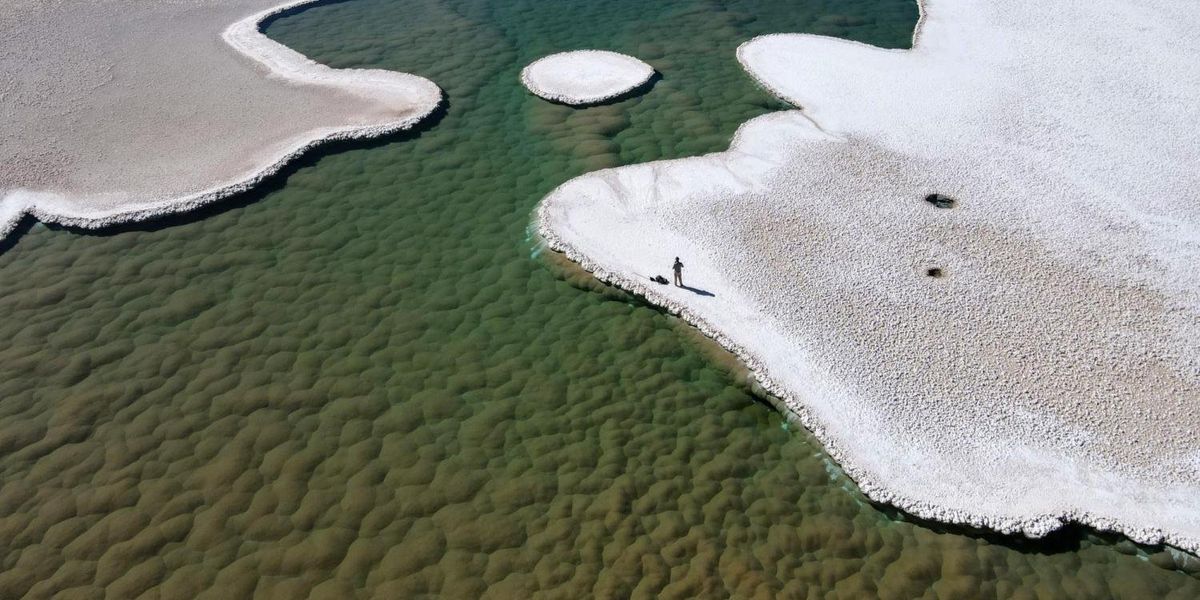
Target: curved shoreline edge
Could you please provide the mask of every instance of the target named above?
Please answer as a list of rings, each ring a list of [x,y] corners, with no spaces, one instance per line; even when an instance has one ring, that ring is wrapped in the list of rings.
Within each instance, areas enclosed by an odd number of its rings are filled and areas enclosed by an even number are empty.
[[[590,173],[562,184],[543,199],[535,214],[535,229],[548,247],[563,254],[602,281],[638,295],[686,321],[738,357],[752,373],[761,386],[775,397],[771,401],[806,427],[821,443],[828,454],[872,501],[890,505],[923,519],[1040,538],[1071,522],[1098,530],[1119,533],[1140,544],[1151,545],[1165,544],[1195,554],[1200,552],[1200,539],[1180,532],[1129,525],[1112,516],[1102,516],[1077,508],[1023,515],[1018,518],[988,513],[985,508],[975,511],[950,508],[906,496],[885,484],[886,479],[856,460],[816,412],[766,366],[767,362],[747,347],[737,342],[698,312],[664,294],[626,270],[627,264],[608,267],[597,258],[584,252],[563,233],[572,231],[559,204],[567,204],[570,193],[590,189],[581,186],[631,186],[648,180],[633,170],[655,165],[660,171],[678,164],[695,168],[679,170],[696,172],[715,163],[723,165],[748,158],[770,166],[764,172],[771,173],[787,155],[784,143],[754,143],[750,130],[758,127],[776,130],[788,128],[787,118],[811,128],[814,136],[839,137],[827,133],[811,115],[798,111],[787,111],[757,117],[741,125],[727,150],[709,155],[622,167]],[[758,76],[742,59],[742,50],[753,41],[772,36],[760,36],[738,48],[738,58],[749,75],[775,96],[786,99],[785,95]],[[928,14],[925,0],[918,0],[920,16],[913,32],[913,49],[921,42]],[[834,43],[855,44],[880,53],[888,50],[829,37],[803,34],[781,34],[817,38]],[[600,183],[579,181],[597,174],[610,174]],[[761,180],[767,177],[760,173],[750,173],[750,178]],[[721,180],[715,187],[740,183]],[[738,178],[731,165],[729,175]]]
[[[270,75],[297,84],[327,86],[374,100],[384,100],[400,91],[411,95],[414,91],[420,96],[421,105],[414,114],[388,122],[369,125],[323,128],[307,132],[288,150],[257,170],[240,173],[208,189],[181,197],[149,200],[110,210],[77,210],[65,206],[65,196],[57,193],[23,189],[9,190],[0,197],[0,240],[4,240],[27,215],[41,222],[85,229],[95,229],[126,223],[149,220],[171,214],[184,213],[250,190],[281,171],[287,164],[314,149],[330,142],[367,139],[391,134],[412,128],[433,113],[443,103],[443,92],[433,81],[412,74],[378,69],[334,69],[316,62],[266,36],[262,29],[265,23],[283,14],[323,3],[326,0],[291,0],[239,20],[228,26],[222,34],[223,41],[241,55],[266,68]]]
[[[825,451],[872,501],[888,504],[924,519],[976,527],[986,527],[1005,534],[1020,533],[1032,538],[1043,537],[1065,524],[1061,517],[1053,515],[1040,515],[1025,521],[998,519],[983,514],[951,513],[927,503],[896,496],[884,486],[876,483],[872,473],[856,465],[833,436],[828,434],[823,424],[799,398],[776,380],[755,353],[733,340],[698,313],[658,292],[653,288],[626,275],[608,270],[590,258],[554,230],[549,212],[557,193],[557,188],[539,205],[536,215],[536,230],[548,247],[563,254],[599,280],[637,295],[677,316],[733,354],[745,365],[760,386],[771,394],[770,401],[779,409],[795,418],[820,441]],[[728,149],[714,154],[719,155],[742,151],[743,130],[773,116],[769,114],[755,118],[739,127]],[[1200,549],[1200,543],[1188,544],[1184,539],[1179,546],[1194,552]],[[1153,544],[1163,540],[1153,538],[1141,540],[1130,537],[1141,543]],[[688,161],[692,158],[659,161],[659,164]],[[1085,518],[1073,520],[1089,525]]]

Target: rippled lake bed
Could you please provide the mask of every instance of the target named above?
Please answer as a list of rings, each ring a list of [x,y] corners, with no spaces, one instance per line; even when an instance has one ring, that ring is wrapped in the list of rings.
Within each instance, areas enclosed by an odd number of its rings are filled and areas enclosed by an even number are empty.
[[[446,110],[417,131],[372,143],[338,147],[302,160],[259,191],[193,215],[92,233],[29,225],[0,255],[0,597],[231,598],[492,597],[1194,598],[1200,596],[1200,560],[1071,528],[1039,542],[925,524],[866,501],[806,431],[791,424],[754,391],[735,361],[676,319],[596,282],[543,250],[530,234],[531,209],[552,188],[588,170],[721,150],[742,121],[786,106],[755,86],[733,58],[738,43],[765,32],[803,31],[907,48],[918,10],[910,0],[860,0],[856,2],[571,0],[355,0],[322,5],[273,21],[269,36],[329,66],[387,68],[428,77],[446,90]],[[604,48],[644,59],[662,75],[644,95],[580,110],[539,100],[520,86],[519,70],[542,55],[579,48]]]

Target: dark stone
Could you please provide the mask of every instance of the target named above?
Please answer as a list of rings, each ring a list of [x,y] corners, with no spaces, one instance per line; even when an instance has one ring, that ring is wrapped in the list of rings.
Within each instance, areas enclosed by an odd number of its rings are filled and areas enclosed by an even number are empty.
[[[926,196],[924,200],[938,208],[946,209],[953,208],[956,204],[956,200],[950,197],[940,194],[934,193]]]

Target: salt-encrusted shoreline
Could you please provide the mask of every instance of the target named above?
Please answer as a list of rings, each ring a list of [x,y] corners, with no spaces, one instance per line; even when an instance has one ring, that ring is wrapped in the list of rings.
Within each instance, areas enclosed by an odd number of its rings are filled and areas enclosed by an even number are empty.
[[[1088,7],[1014,6],[1001,18],[984,2],[942,0],[922,16],[912,51],[891,51],[815,36],[766,36],[740,47],[739,58],[762,85],[806,110],[765,115],[743,125],[726,153],[612,169],[577,177],[551,193],[537,209],[537,228],[547,243],[597,276],[680,315],[742,359],[765,387],[818,438],[867,496],[924,518],[1040,537],[1069,521],[1124,534],[1136,542],[1200,551],[1197,422],[1196,276],[1186,267],[1196,256],[1198,211],[1185,205],[1197,189],[1194,132],[1176,123],[1145,134],[1185,153],[1167,156],[1176,163],[1147,182],[1138,170],[1165,158],[1139,155],[1142,129],[1102,131],[1117,143],[1085,146],[1084,159],[1097,155],[1105,169],[1132,164],[1127,173],[1079,191],[1090,161],[1075,165],[1065,183],[1035,155],[1015,170],[1003,164],[1013,154],[970,136],[978,121],[1017,105],[1013,120],[1043,115],[986,68],[1007,59],[1042,59],[1013,40],[1036,46],[1043,31],[1016,17],[1075,25],[1087,21]],[[920,113],[923,103],[903,94],[908,56],[929,62],[951,55],[981,73],[951,70],[927,94],[974,97],[955,88],[989,83],[959,115],[951,101],[905,121],[871,85],[901,96],[896,104]],[[1159,214],[1129,213],[1122,199],[1172,189],[1184,194]],[[673,255],[684,257],[686,282],[714,293],[712,297],[649,282],[648,276],[666,273]],[[1069,151],[1094,139],[1052,128],[1040,147],[1042,129],[1013,133],[1032,153],[1065,136]],[[1084,92],[1081,123],[1097,102],[1120,104],[1122,111],[1166,112],[1165,119],[1190,117],[1187,111],[1132,105],[1121,92],[1106,100]],[[961,132],[963,148],[980,142],[988,160],[956,164]],[[855,120],[856,113],[900,121],[898,135],[872,134],[879,121]],[[922,203],[927,192],[948,193],[961,203],[948,211]],[[1170,30],[1170,5],[1154,6],[1145,20]],[[1069,34],[1046,39],[1073,69]],[[933,143],[913,151],[904,140],[938,127]],[[1125,54],[1129,46],[1099,26],[1098,40]],[[1106,54],[1096,60],[1117,74],[1128,71]],[[923,277],[931,266],[950,267],[945,278]],[[777,43],[784,43],[782,59],[764,64]],[[890,58],[886,65],[862,64],[861,56]],[[1125,151],[1129,162],[1107,159]],[[1197,44],[1184,33],[1183,49]]]
[[[653,78],[655,71],[651,66],[631,56],[604,50],[579,50],[552,54],[541,58],[526,66],[519,75],[523,85],[532,93],[544,99],[572,105],[586,105],[604,102],[627,94],[643,86]]]
[[[7,236],[26,214],[40,221],[82,228],[97,228],[187,211],[250,189],[281,170],[287,163],[323,143],[381,136],[411,128],[434,111],[442,101],[442,92],[432,81],[410,74],[374,69],[331,69],[269,39],[260,29],[265,22],[278,15],[322,0],[291,0],[239,19],[219,33],[222,40],[242,57],[254,62],[258,75],[283,81],[291,89],[328,89],[319,102],[306,102],[305,110],[332,104],[360,104],[341,113],[330,111],[311,118],[296,117],[298,127],[341,120],[343,124],[310,127],[299,131],[286,131],[286,127],[278,127],[267,136],[266,149],[225,162],[254,163],[233,173],[215,172],[180,185],[183,190],[201,180],[204,189],[181,191],[164,175],[161,181],[137,181],[136,191],[126,191],[119,175],[81,193],[53,177],[43,179],[37,188],[0,180],[0,240]],[[257,5],[272,5],[278,0],[230,0],[212,9],[241,10]],[[289,105],[277,107],[279,121],[292,118],[287,112]],[[220,95],[227,90],[197,89],[196,94]],[[237,132],[251,141],[258,132],[251,129]],[[182,151],[178,163],[193,159]],[[220,141],[210,154],[221,153]],[[205,115],[196,121],[222,117]],[[134,155],[127,158],[135,162],[142,157]],[[279,95],[286,100],[287,88]],[[68,113],[80,110],[69,106]]]

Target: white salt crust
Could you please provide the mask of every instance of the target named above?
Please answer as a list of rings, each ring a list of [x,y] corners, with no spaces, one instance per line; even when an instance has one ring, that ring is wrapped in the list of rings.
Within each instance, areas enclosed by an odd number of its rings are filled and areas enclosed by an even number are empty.
[[[782,34],[755,38],[738,49],[738,58],[759,83],[803,110],[764,115],[741,126],[727,152],[599,171],[570,180],[546,197],[537,210],[537,228],[548,244],[595,274],[681,316],[740,357],[787,410],[816,435],[867,496],[925,518],[1040,537],[1069,521],[1124,534],[1136,542],[1200,551],[1200,274],[1200,104],[1200,43],[1184,4],[1169,2],[988,3],[981,0],[935,0],[923,3],[912,51],[887,50],[821,36]],[[649,282],[648,277],[668,272],[675,255],[685,262],[684,281],[714,296]],[[954,209],[937,208],[923,199],[934,191],[959,200]],[[925,276],[931,267],[944,269],[941,279]]]
[[[521,73],[521,81],[530,92],[545,99],[575,105],[598,103],[615,98],[634,90],[648,82],[654,76],[654,68],[634,57],[610,51],[596,50],[579,50],[548,55],[526,66]]]
[[[0,57],[5,77],[0,102],[15,131],[0,142],[0,159],[12,166],[0,179],[0,240],[25,216],[73,227],[96,228],[186,211],[252,188],[290,161],[326,141],[370,138],[410,128],[434,111],[442,100],[442,91],[432,81],[410,74],[374,69],[331,69],[267,38],[260,29],[262,23],[279,14],[320,0],[192,0],[154,5],[120,2],[64,7],[27,0],[16,0],[0,14],[0,30],[10,45]],[[99,34],[104,23],[111,23],[116,33]]]

